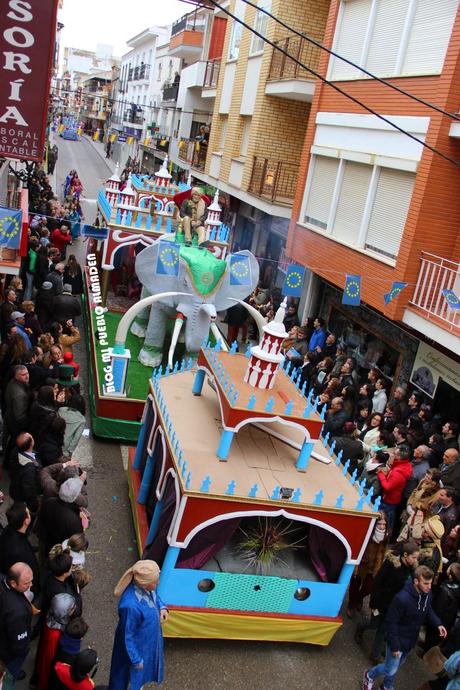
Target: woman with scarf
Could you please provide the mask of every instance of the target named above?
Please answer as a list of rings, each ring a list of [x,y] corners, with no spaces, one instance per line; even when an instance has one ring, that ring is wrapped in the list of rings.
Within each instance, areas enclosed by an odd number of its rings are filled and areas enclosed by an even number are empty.
[[[348,617],[352,618],[356,610],[361,611],[364,598],[370,594],[375,577],[381,566],[384,560],[389,537],[388,528],[388,521],[385,513],[382,512],[377,521],[371,538],[367,546],[360,564],[355,570],[350,583],[348,605],[346,612]]]
[[[52,599],[51,602],[37,652],[36,663],[36,672],[39,690],[49,690],[49,681],[54,659],[56,655],[61,635],[70,619],[76,608],[76,600],[72,595],[65,593],[55,595]]]
[[[114,639],[109,686],[111,690],[127,690],[128,686],[133,690],[141,690],[144,684],[152,682],[161,683],[163,679],[163,638],[160,624],[168,619],[168,610],[156,592],[159,581],[160,570],[156,562],[151,560],[140,560],[127,570],[118,583],[114,591],[115,595],[121,597],[118,608],[119,620]]]

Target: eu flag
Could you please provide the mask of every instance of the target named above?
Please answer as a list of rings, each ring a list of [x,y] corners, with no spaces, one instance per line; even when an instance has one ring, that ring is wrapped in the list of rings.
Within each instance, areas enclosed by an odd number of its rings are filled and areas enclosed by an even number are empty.
[[[22,222],[22,211],[20,210],[0,207],[0,248],[18,249],[20,245]]]
[[[290,264],[287,270],[282,292],[285,296],[300,297],[304,281],[305,273],[305,267],[301,266],[302,265]]]
[[[251,285],[251,269],[249,257],[236,254],[231,256],[230,263],[230,285],[237,286],[247,286]]]
[[[158,275],[177,276],[179,275],[179,270],[180,264],[179,260],[180,252],[180,245],[177,243],[172,243],[164,241],[159,243],[159,247],[156,266],[156,272]]]
[[[398,297],[401,292],[408,284],[404,282],[393,282],[392,286],[389,292],[384,294],[384,301],[386,305],[387,305],[397,297]]]
[[[342,298],[342,304],[353,306],[359,306],[361,298],[361,275],[354,275],[346,274],[346,280]]]
[[[442,293],[450,309],[455,310],[460,309],[460,299],[456,295],[453,290],[449,289],[442,289]]]

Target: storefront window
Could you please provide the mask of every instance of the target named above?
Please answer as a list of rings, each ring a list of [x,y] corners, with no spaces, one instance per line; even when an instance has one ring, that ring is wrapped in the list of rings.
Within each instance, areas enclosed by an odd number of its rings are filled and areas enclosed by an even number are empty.
[[[354,357],[359,368],[366,370],[377,368],[388,381],[392,382],[396,375],[402,352],[395,348],[376,333],[372,332],[358,321],[350,319],[349,315],[343,312],[339,308],[334,306],[331,310],[328,322],[328,330],[335,334],[337,340],[344,343],[348,355]]]

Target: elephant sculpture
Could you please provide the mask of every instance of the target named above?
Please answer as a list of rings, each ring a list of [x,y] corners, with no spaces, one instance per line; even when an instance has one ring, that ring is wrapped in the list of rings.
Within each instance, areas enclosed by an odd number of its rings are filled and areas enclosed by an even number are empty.
[[[187,353],[193,356],[208,339],[210,330],[218,340],[222,338],[215,322],[218,313],[234,305],[236,300],[244,300],[257,286],[259,278],[259,266],[254,256],[246,250],[230,255],[224,260],[218,259],[208,250],[194,246],[171,245],[175,253],[167,255],[175,257],[179,265],[175,265],[173,275],[158,270],[158,254],[169,246],[167,240],[173,241],[173,235],[155,242],[141,251],[136,258],[136,273],[143,286],[142,298],[149,296],[150,306],[140,311],[131,326],[131,333],[144,338],[144,343],[139,355],[139,361],[146,366],[155,367],[161,363],[163,356],[163,347],[168,319],[174,318],[175,322],[167,361],[171,367],[175,350],[182,328]],[[241,257],[241,262],[235,262],[235,257]]]

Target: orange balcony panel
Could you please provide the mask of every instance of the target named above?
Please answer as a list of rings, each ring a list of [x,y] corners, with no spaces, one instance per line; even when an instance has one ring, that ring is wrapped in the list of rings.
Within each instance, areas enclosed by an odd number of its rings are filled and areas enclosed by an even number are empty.
[[[189,48],[197,48],[201,49],[203,42],[203,32],[190,30],[184,30],[175,35],[171,37],[170,41],[169,50],[170,53],[182,47]]]

